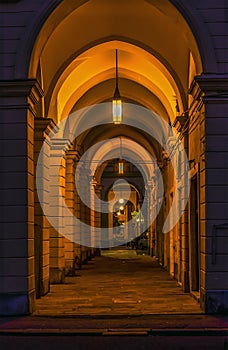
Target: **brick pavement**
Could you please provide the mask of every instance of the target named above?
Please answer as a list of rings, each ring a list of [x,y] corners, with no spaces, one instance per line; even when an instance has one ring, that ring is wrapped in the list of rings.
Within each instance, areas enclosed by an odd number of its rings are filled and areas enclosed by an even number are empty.
[[[51,285],[50,293],[37,301],[37,310],[34,315],[41,316],[106,316],[106,317],[151,315],[162,314],[172,315],[177,314],[202,314],[198,303],[190,295],[183,292],[176,282],[158,263],[155,259],[145,255],[137,255],[135,251],[121,249],[119,250],[103,251],[103,255],[92,260],[79,271],[77,272],[77,276],[66,278],[66,284]]]
[[[223,315],[206,315],[202,313],[197,302],[188,294],[183,293],[181,289],[165,270],[153,259],[147,256],[138,255],[133,251],[117,250],[105,252],[103,256],[97,257],[91,261],[74,277],[67,277],[65,285],[51,285],[51,293],[37,301],[37,312],[30,316],[18,317],[0,317],[0,345],[3,341],[3,349],[19,349],[20,341],[24,345],[24,338],[28,343],[29,348],[40,349],[40,343],[45,338],[45,349],[49,349],[46,340],[50,339],[53,348],[60,344],[60,339],[67,341],[71,340],[73,344],[83,338],[88,343],[89,338],[96,346],[101,336],[104,349],[113,347],[114,341],[108,345],[103,342],[106,338],[118,340],[118,350],[123,342],[123,334],[128,341],[134,339],[133,343],[139,348],[136,337],[145,337],[142,341],[144,350],[146,339],[152,339],[150,346],[154,345],[154,341],[160,336],[167,338],[167,344],[161,349],[166,349],[176,336],[184,343],[184,348],[196,338],[197,342],[204,342],[201,349],[205,349],[205,344],[211,344],[211,350],[215,347],[210,341],[216,337],[216,344],[220,344],[222,348],[216,345],[216,349],[223,349],[226,343],[227,327],[227,318]],[[79,335],[76,341],[71,337]],[[189,348],[194,349],[195,345]]]

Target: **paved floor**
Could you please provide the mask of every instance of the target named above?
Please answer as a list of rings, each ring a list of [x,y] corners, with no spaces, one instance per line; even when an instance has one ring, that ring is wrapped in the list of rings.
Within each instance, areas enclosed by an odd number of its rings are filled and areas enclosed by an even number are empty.
[[[157,261],[148,256],[138,255],[132,250],[112,250],[106,252],[100,257],[95,258],[82,268],[75,277],[66,277],[66,284],[58,285],[51,285],[50,293],[37,301],[37,310],[34,315],[45,316],[101,316],[145,315],[166,314],[198,314],[202,313],[198,303],[188,294],[184,293],[178,285],[176,281],[171,278],[167,271],[161,268]]]
[[[221,315],[206,315],[201,312],[196,301],[187,294],[183,293],[167,272],[160,267],[156,261],[147,256],[141,256],[132,251],[107,251],[105,256],[97,257],[84,266],[76,277],[68,277],[65,285],[52,285],[50,294],[37,301],[37,311],[35,315],[20,317],[0,317],[0,349],[9,350],[39,350],[43,349],[68,350],[78,349],[123,350],[130,349],[144,350],[151,349],[164,350],[168,349],[172,350],[205,350],[223,350],[227,348],[227,322],[225,317]]]

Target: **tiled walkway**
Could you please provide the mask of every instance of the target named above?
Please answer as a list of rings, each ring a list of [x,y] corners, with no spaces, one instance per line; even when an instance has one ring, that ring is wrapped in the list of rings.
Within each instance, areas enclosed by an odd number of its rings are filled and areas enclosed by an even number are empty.
[[[37,301],[37,310],[34,315],[45,316],[74,316],[78,315],[87,316],[131,315],[176,314],[189,314],[202,313],[198,303],[188,294],[184,293],[174,280],[170,276],[155,260],[148,256],[137,255],[135,251],[121,250],[115,250],[111,251],[105,251],[104,255],[95,258],[82,268],[75,277],[66,277],[66,284],[58,285],[51,285],[51,292]]]

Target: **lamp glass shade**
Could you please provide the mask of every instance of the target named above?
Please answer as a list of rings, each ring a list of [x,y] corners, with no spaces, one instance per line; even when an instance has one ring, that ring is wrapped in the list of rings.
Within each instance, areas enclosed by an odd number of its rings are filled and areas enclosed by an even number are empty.
[[[124,172],[124,165],[122,161],[119,161],[118,166],[118,172],[119,174],[123,174]]]
[[[112,102],[113,110],[113,123],[116,124],[120,124],[122,121],[122,100],[120,98],[116,99],[114,98]]]

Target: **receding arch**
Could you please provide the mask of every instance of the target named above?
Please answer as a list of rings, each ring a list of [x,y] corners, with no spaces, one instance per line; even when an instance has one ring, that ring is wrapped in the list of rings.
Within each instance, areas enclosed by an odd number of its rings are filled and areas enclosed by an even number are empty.
[[[191,51],[197,75],[202,72],[202,65],[197,42],[188,24],[182,15],[171,2],[161,3],[157,1],[149,1],[135,0],[129,12],[128,2],[124,0],[121,4],[121,21],[118,26],[111,24],[118,7],[117,3],[108,3],[103,0],[79,1],[75,3],[69,1],[66,6],[66,1],[58,2],[54,11],[49,10],[51,14],[47,19],[39,33],[33,50],[29,73],[30,78],[35,76],[38,64],[41,66],[44,83],[46,109],[45,114],[52,118],[56,118],[56,114],[64,110],[63,115],[67,114],[69,109],[61,101],[57,101],[59,97],[59,87],[67,83],[72,65],[77,65],[79,60],[85,64],[89,63],[89,57],[85,57],[90,51],[108,43],[117,42],[128,43],[128,49],[132,45],[143,51],[160,64],[159,70],[162,74],[166,70],[168,79],[174,91],[167,95],[170,106],[167,114],[172,114],[171,118],[173,121],[175,114],[175,98],[177,98],[181,112],[187,109],[188,72],[189,56]],[[101,74],[95,74],[93,78],[85,79],[83,92],[83,83],[80,87],[76,85],[77,93],[68,97],[72,108],[77,101],[90,88],[114,76],[112,66]],[[123,66],[121,70],[124,79],[129,78],[133,81],[137,81],[136,75],[139,75],[142,85],[148,88],[144,75],[139,73],[136,68],[125,70]],[[99,14],[98,18],[90,15],[95,11]],[[128,16],[132,21],[125,21],[123,16]],[[92,23],[96,27],[96,31],[90,30]],[[196,18],[190,14],[193,22]],[[164,27],[169,28],[164,32]],[[83,35],[80,34],[83,27]],[[61,51],[61,45],[65,47]],[[60,95],[64,92],[62,88]],[[49,109],[49,102],[52,108]],[[148,77],[150,82],[152,77]],[[48,38],[46,33],[50,34]]]
[[[163,64],[149,53],[141,49],[134,45],[125,42],[111,41],[96,46],[85,52],[74,61],[70,65],[66,71],[62,75],[54,89],[50,103],[51,109],[49,112],[51,116],[56,109],[60,119],[68,115],[76,100],[77,101],[91,88],[109,79],[113,78],[115,69],[115,48],[119,48],[119,72],[120,78],[126,79],[135,82],[139,85],[143,86],[160,99],[171,119],[175,117],[175,111],[176,97],[179,101],[181,110],[186,109],[186,96],[182,93],[183,87],[177,85],[172,76]],[[113,92],[110,88],[109,94],[104,96],[111,98]],[[104,99],[103,95],[99,95],[100,103]],[[91,105],[95,102],[91,100]],[[55,102],[57,106],[55,109]]]
[[[93,146],[93,150],[91,147],[82,162],[89,162],[90,172],[91,176],[94,176],[97,168],[97,166],[110,159],[114,158],[118,158],[119,153],[122,147],[124,150],[123,159],[129,160],[137,163],[136,159],[139,161],[138,165],[140,170],[141,168],[144,173],[144,180],[149,181],[154,174],[154,160],[147,150],[141,146],[136,142],[126,137],[122,138],[118,137],[99,142]]]

